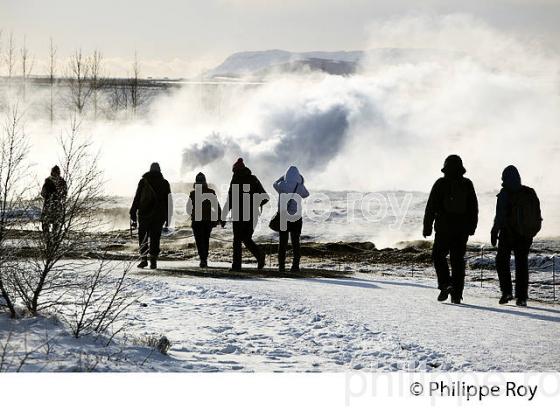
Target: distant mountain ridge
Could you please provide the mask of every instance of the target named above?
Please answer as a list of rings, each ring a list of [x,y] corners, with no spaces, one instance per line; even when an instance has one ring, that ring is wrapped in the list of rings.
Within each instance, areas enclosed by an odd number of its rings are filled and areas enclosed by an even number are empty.
[[[236,78],[249,76],[254,77],[262,77],[272,72],[290,72],[306,70],[326,72],[330,74],[347,75],[354,73],[361,61],[379,61],[380,63],[395,64],[407,62],[411,63],[436,59],[448,58],[458,55],[454,52],[430,49],[381,48],[371,50],[293,52],[282,50],[248,51],[235,53],[226,58],[223,63],[203,74],[206,78],[229,77]]]

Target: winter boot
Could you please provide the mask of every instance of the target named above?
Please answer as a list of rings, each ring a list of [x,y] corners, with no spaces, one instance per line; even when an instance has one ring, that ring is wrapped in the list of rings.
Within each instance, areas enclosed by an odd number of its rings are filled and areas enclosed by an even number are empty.
[[[155,257],[151,257],[150,260],[150,269],[157,269],[157,258]]]
[[[208,266],[207,261],[205,260],[201,260],[199,266],[201,268],[207,268]]]
[[[452,288],[453,287],[449,286],[443,290],[441,290],[439,295],[437,299],[440,302],[446,301],[448,298],[448,297],[452,290]]]
[[[499,301],[499,304],[502,305],[509,303],[510,301],[514,299],[512,295],[510,294],[503,294]]]
[[[300,269],[299,264],[294,264],[296,263],[292,264],[291,270],[289,270],[293,273],[301,272],[300,271]]]
[[[518,298],[516,302],[516,305],[522,307],[526,307],[527,305],[527,300],[525,299]]]
[[[141,261],[137,266],[138,268],[142,269],[147,267],[148,265],[147,257],[143,257],[142,256]]]
[[[452,296],[451,301],[454,304],[461,304],[462,298],[463,297],[457,296]]]

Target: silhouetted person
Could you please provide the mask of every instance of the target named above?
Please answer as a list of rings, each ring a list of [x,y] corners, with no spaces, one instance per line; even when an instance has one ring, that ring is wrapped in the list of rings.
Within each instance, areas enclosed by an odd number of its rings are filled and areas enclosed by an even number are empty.
[[[496,266],[499,278],[502,296],[499,303],[505,304],[512,300],[512,284],[510,262],[512,252],[514,253],[515,261],[516,284],[515,288],[516,302],[518,306],[526,306],[528,297],[528,257],[534,236],[541,230],[542,221],[540,203],[536,193],[532,188],[522,185],[520,175],[515,166],[511,165],[504,169],[502,176],[502,188],[497,197],[496,214],[491,234],[491,242],[494,247],[498,242],[498,250],[496,258]]]
[[[309,193],[304,184],[304,179],[299,172],[298,168],[294,166],[290,166],[285,175],[279,178],[273,185],[274,189],[279,193],[278,211],[280,216],[284,213],[280,220],[287,222],[284,224],[280,223],[278,259],[279,267],[279,271],[285,271],[285,267],[286,251],[288,243],[288,236],[290,236],[292,245],[293,257],[291,272],[298,272],[300,269],[299,265],[301,256],[300,249],[300,239],[302,228],[302,218],[301,199],[309,196]]]
[[[191,224],[200,260],[200,267],[204,268],[208,266],[207,264],[209,248],[209,242],[212,230],[221,221],[222,227],[226,224],[222,221],[220,204],[216,195],[215,191],[208,187],[205,175],[202,173],[198,173],[195,179],[194,190],[190,192],[187,208],[191,216]]]
[[[158,163],[152,163],[150,167],[150,171],[144,174],[139,182],[133,202],[130,211],[130,217],[133,223],[139,222],[138,230],[141,261],[138,267],[143,268],[148,267],[148,255],[150,258],[150,269],[157,269],[157,261],[160,251],[161,232],[164,225],[167,227],[170,221],[171,215],[172,203],[170,186],[167,180],[163,177],[160,167]]]
[[[51,170],[50,176],[46,178],[41,191],[41,195],[43,199],[43,206],[41,218],[42,224],[42,229],[48,240],[53,235],[58,235],[60,232],[60,228],[64,218],[64,205],[67,195],[67,183],[61,176],[61,171],[58,166],[54,166]]]
[[[466,246],[469,235],[474,235],[478,221],[478,202],[472,182],[463,176],[466,172],[460,157],[456,155],[450,155],[445,161],[442,171],[444,176],[436,181],[431,191],[425,211],[423,236],[427,237],[431,235],[433,225],[435,220],[435,238],[432,251],[433,260],[438,279],[438,287],[441,291],[437,301],[445,301],[451,293],[452,303],[461,303],[464,286],[465,272],[465,260]],[[450,273],[446,255],[450,255],[452,275]]]
[[[231,270],[236,271],[241,270],[242,262],[242,243],[250,251],[257,260],[258,269],[262,269],[265,264],[265,255],[252,238],[262,206],[268,202],[269,198],[261,183],[245,165],[242,158],[239,158],[232,167],[233,174],[228,193],[228,200],[225,208],[224,217],[231,211],[233,228],[233,260]]]

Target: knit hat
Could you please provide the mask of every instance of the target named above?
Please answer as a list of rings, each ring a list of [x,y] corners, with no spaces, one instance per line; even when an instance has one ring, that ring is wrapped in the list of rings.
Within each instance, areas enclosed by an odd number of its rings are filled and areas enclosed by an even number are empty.
[[[161,169],[159,163],[155,162],[151,164],[150,168],[150,172],[161,172]]]
[[[61,172],[61,171],[58,165],[55,165],[51,170],[51,175],[54,176],[60,176]]]
[[[195,183],[198,184],[206,184],[206,179],[205,175],[201,172],[200,172],[196,175],[195,179]]]
[[[245,168],[245,165],[242,158],[238,158],[236,162],[234,164],[232,168],[232,171],[235,172],[244,168]]]

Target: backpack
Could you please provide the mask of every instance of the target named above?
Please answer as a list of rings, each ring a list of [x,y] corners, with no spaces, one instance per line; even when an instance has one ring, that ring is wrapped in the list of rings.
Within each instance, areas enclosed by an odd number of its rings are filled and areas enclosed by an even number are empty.
[[[534,190],[525,186],[518,192],[511,195],[511,202],[512,206],[511,213],[510,225],[515,233],[525,238],[533,238],[540,230],[542,226],[542,219],[539,200]]]
[[[448,188],[444,194],[443,203],[443,207],[445,212],[449,214],[465,214],[467,211],[467,204],[468,194],[467,185],[463,179],[451,181]]]

